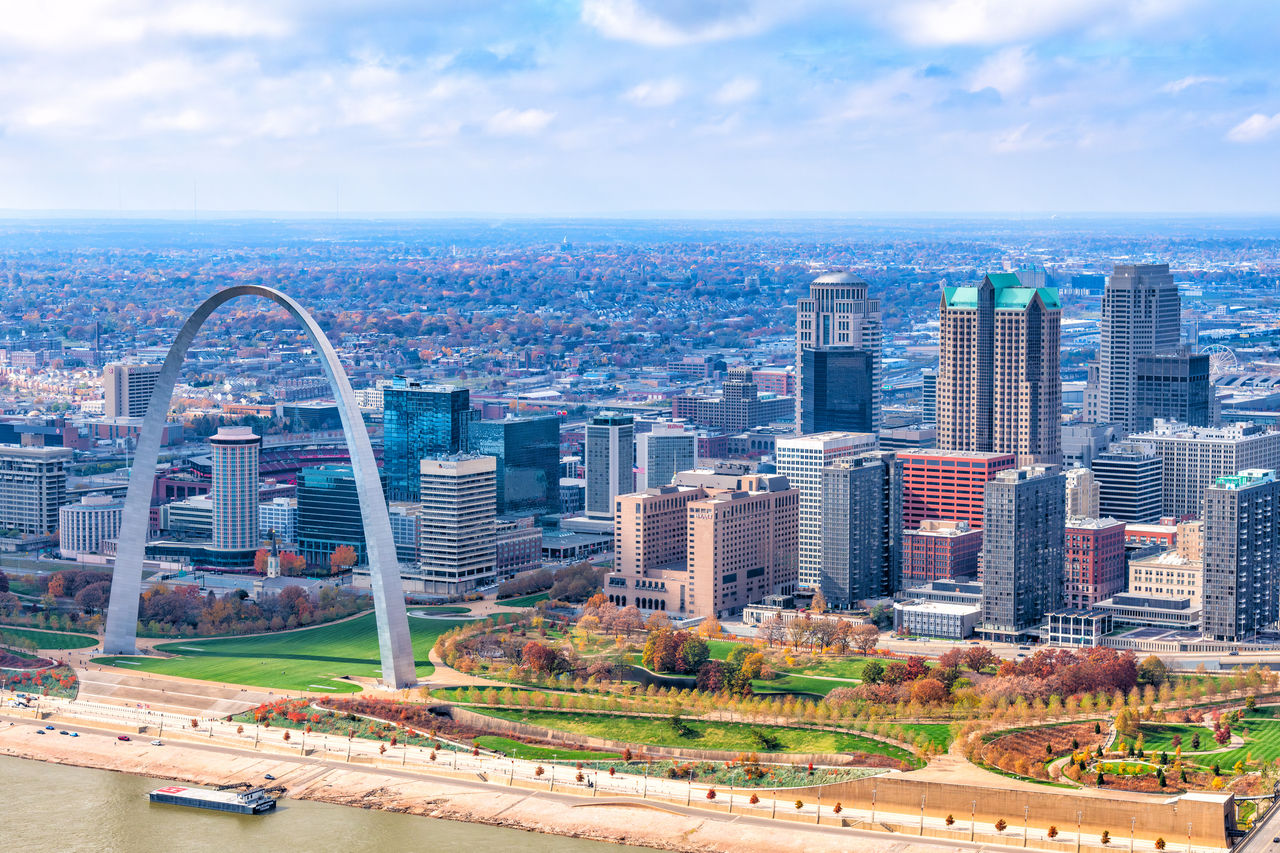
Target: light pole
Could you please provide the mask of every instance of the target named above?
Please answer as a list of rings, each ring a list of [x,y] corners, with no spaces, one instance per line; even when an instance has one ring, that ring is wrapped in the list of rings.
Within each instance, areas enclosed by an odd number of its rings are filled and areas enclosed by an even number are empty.
[[[1027,848],[1028,826],[1029,806],[1024,806],[1024,826],[1023,847]]]
[[[1136,827],[1136,815],[1131,818],[1131,832],[1130,849],[1130,853],[1133,853],[1134,849],[1135,840],[1134,839]]]
[[[1188,827],[1187,836],[1188,840],[1187,845],[1187,849],[1188,853],[1191,853],[1192,835],[1192,823],[1188,821]]]
[[[924,812],[926,799],[926,795],[922,795],[921,799],[920,816],[919,835],[923,837],[924,819]]]
[[[1077,810],[1077,844],[1076,851],[1079,853],[1081,846],[1081,838],[1082,812]]]
[[[974,841],[974,836],[976,824],[976,800],[973,800],[971,808],[971,826],[970,841]]]
[[[871,802],[871,824],[875,825],[875,819],[876,801],[878,786],[873,784],[873,790]]]

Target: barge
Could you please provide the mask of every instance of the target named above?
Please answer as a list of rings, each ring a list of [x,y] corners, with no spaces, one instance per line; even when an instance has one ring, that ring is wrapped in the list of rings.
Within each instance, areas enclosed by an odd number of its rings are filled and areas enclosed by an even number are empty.
[[[182,786],[167,786],[153,791],[148,794],[150,802],[250,815],[262,814],[275,809],[278,802],[266,793],[261,787],[242,792],[229,790],[216,790],[193,788]]]

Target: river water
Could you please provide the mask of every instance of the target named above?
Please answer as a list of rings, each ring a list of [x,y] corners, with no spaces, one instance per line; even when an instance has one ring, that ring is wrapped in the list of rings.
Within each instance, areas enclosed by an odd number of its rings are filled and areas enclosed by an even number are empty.
[[[488,853],[540,853],[547,852],[588,853],[640,849],[487,826],[304,801],[282,800],[275,813],[253,817],[148,803],[145,794],[166,783],[153,779],[115,772],[57,765],[5,756],[0,759],[0,852],[30,851],[68,853],[252,853],[299,850],[347,853],[415,851],[484,851]]]

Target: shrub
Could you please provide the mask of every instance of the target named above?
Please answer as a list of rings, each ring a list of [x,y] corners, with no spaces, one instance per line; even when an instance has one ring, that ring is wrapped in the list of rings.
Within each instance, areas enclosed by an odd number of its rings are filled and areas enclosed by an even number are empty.
[[[1155,846],[1157,850],[1163,851],[1166,847],[1166,843],[1163,837],[1158,837],[1155,842]]]
[[[1100,840],[1101,844],[1105,845],[1109,845],[1111,841],[1111,837],[1108,831],[1104,830],[1100,836]]]
[[[711,801],[716,799],[716,792],[714,788],[709,788],[706,793],[706,799]]]
[[[842,803],[838,801],[833,808],[833,814],[840,814],[843,810]]]
[[[797,811],[803,808],[803,800],[797,799],[794,803],[794,807]]]
[[[1002,818],[996,821],[994,825],[997,832],[1004,832],[1008,825],[1006,821]]]
[[[948,814],[945,819],[945,823],[948,827],[952,826],[955,822],[954,815]]]
[[[1059,832],[1056,825],[1050,825],[1047,831],[1047,837],[1051,839],[1056,838]]]
[[[760,800],[757,794],[753,793],[749,799],[749,804],[753,805],[759,804]]]

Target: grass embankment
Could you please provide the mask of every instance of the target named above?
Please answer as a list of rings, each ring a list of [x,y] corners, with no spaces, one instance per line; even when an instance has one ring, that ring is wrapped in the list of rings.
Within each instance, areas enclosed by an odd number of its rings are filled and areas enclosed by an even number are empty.
[[[549,596],[546,592],[542,592],[499,601],[495,602],[499,605],[509,607],[533,607],[537,602],[548,600]]]
[[[520,759],[533,760],[581,761],[607,761],[619,759],[616,753],[588,751],[578,751],[531,745],[500,736],[484,735],[475,738],[474,742],[481,748],[501,752],[508,756]]]
[[[168,675],[281,690],[345,693],[359,691],[358,685],[337,679],[343,676],[379,677],[380,658],[374,614],[370,613],[348,621],[279,634],[214,640],[194,639],[158,645],[157,650],[178,656],[171,658],[135,657],[103,657],[94,662]],[[429,652],[439,635],[456,626],[456,621],[416,618],[408,620],[420,678],[435,670],[427,661]]]
[[[725,723],[697,720],[681,720],[689,734],[680,735],[668,718],[604,715],[586,713],[486,709],[472,709],[486,715],[581,735],[606,738],[640,745],[766,753],[860,753],[883,756],[903,762],[913,767],[920,762],[905,749],[857,734],[737,723]],[[776,748],[768,749],[762,739],[775,739]]]
[[[430,605],[422,606],[410,605],[409,610],[411,615],[419,613],[423,613],[433,615],[455,615],[466,614],[470,612],[468,608],[454,605]]]
[[[60,632],[36,629],[11,627],[0,625],[0,642],[12,641],[5,638],[13,638],[35,642],[38,648],[53,650],[64,650],[90,648],[98,644],[99,640],[92,635],[84,634]]]

